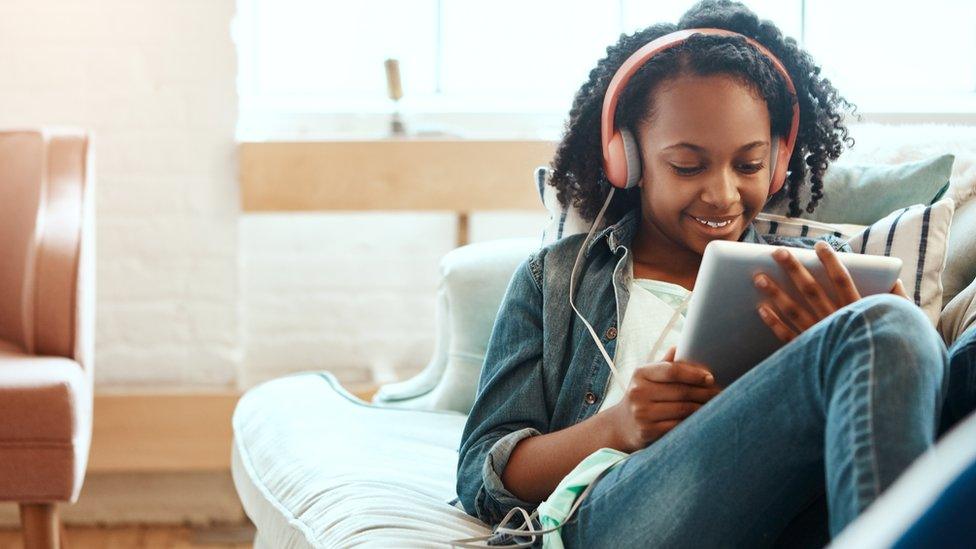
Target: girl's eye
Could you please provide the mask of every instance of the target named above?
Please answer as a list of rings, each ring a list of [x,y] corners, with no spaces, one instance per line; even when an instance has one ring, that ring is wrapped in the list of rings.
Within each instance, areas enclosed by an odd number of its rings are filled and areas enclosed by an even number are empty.
[[[688,167],[684,167],[671,164],[672,170],[677,174],[683,176],[690,176],[695,175],[700,172],[703,168],[699,166]]]
[[[740,168],[741,171],[748,174],[754,174],[759,172],[765,167],[765,163],[758,163],[754,164],[749,164],[741,165]]]

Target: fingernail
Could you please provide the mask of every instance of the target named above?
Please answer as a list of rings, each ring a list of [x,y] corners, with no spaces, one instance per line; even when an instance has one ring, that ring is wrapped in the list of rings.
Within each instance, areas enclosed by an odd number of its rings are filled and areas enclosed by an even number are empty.
[[[769,317],[769,313],[765,307],[766,306],[761,306],[759,307],[758,308],[758,312],[763,319],[768,319]]]
[[[714,382],[714,378],[712,374],[710,373],[706,373],[704,377],[705,383],[707,384],[711,384]]]
[[[774,256],[778,259],[784,259],[788,257],[788,252],[784,249],[778,249],[774,252]]]
[[[765,277],[763,276],[757,276],[755,279],[755,285],[758,287],[763,288],[767,287],[768,284]]]

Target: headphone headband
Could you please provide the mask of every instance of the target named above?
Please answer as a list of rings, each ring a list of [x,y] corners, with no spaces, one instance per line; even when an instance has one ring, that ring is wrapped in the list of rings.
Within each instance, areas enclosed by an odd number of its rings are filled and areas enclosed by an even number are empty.
[[[628,143],[629,135],[626,139],[617,129],[615,123],[615,112],[620,95],[633,75],[646,63],[657,54],[684,42],[692,35],[699,34],[718,36],[740,36],[767,57],[783,78],[789,91],[794,98],[792,105],[793,116],[788,137],[778,148],[774,172],[771,179],[770,196],[779,190],[785,182],[788,161],[792,153],[797,137],[799,122],[799,107],[793,82],[781,61],[764,46],[755,40],[736,32],[714,28],[683,29],[660,37],[641,47],[624,62],[612,78],[604,98],[601,122],[601,138],[605,171],[608,178],[613,185],[620,188],[628,188],[633,186],[639,178],[639,170],[628,169],[628,148],[635,148],[633,143]],[[631,167],[635,163],[631,157]]]

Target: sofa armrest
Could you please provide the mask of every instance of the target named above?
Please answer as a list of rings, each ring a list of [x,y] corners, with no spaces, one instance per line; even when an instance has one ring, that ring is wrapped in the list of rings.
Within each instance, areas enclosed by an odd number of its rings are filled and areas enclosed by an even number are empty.
[[[947,346],[951,346],[967,329],[976,326],[976,280],[973,280],[969,285],[955,296],[944,308],[940,316],[938,328]]]
[[[443,308],[438,319],[435,352],[427,367],[416,377],[406,381],[381,387],[373,401],[377,404],[416,409],[439,410],[450,410],[467,413],[473,403],[481,368],[491,331],[501,302],[514,271],[528,256],[539,248],[539,241],[535,238],[499,240],[468,245],[454,250],[445,255],[441,262],[441,285],[438,306]]]

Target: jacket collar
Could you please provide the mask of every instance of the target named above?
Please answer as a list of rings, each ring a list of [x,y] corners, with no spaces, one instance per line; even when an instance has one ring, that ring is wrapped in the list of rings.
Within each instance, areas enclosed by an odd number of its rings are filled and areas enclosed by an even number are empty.
[[[586,248],[587,257],[598,242],[605,242],[611,253],[615,254],[621,246],[629,248],[640,225],[640,208],[634,208],[626,213],[617,223],[610,225],[596,233]],[[756,230],[754,223],[750,223],[737,241],[760,244],[766,244],[766,240]]]

